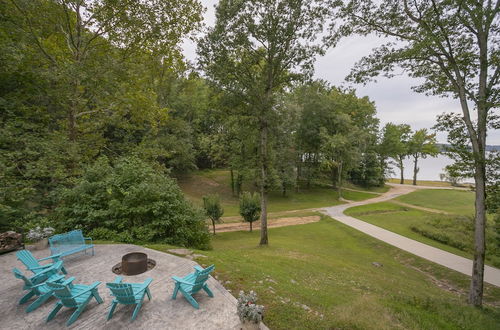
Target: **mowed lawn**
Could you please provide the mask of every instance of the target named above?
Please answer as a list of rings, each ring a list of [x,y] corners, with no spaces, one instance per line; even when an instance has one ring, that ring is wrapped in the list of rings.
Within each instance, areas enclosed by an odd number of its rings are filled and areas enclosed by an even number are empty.
[[[217,169],[215,170],[206,170],[195,172],[189,175],[178,178],[179,185],[188,199],[198,206],[202,206],[202,196],[208,194],[219,194],[224,210],[224,216],[238,216],[238,197],[233,196],[230,183],[230,171]],[[282,195],[281,191],[270,191],[269,198],[268,212],[278,212],[316,208],[337,205],[343,203],[338,200],[338,192],[332,188],[316,187],[308,189],[300,189],[298,193],[293,190],[288,190],[286,196]],[[342,190],[342,197],[348,200],[352,200],[357,201],[376,197],[376,194],[369,192],[346,190]],[[256,187],[246,185],[242,190],[256,191]],[[353,186],[353,188],[360,189],[362,188]]]
[[[213,251],[199,251],[208,257],[196,259],[203,265],[216,264],[215,276],[237,297],[239,290],[255,290],[259,296],[259,303],[266,306],[265,323],[272,329],[497,329],[500,322],[500,289],[487,285],[485,291],[486,306],[482,310],[467,306],[465,302],[469,281],[466,276],[431,263],[388,245],[324,216],[318,223],[269,229],[270,246],[258,247],[259,232],[237,232],[217,234],[213,240]],[[163,251],[162,245],[153,245],[149,246]],[[379,267],[373,266],[373,262],[380,263]]]
[[[434,189],[423,189],[401,196],[395,199],[402,202],[414,205],[445,211],[451,213],[462,215],[474,215],[474,192],[466,190],[435,189]]]
[[[348,215],[380,227],[404,236],[435,247],[470,259],[472,255],[466,252],[439,242],[421,235],[412,230],[410,226],[425,222],[437,218],[445,218],[449,215],[438,214],[414,209],[389,202],[377,203],[354,207],[347,209],[344,213]]]

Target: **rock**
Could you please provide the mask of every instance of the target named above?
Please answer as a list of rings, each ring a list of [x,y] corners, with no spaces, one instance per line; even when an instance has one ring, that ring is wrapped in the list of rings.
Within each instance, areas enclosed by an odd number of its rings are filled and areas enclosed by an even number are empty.
[[[227,284],[231,284],[232,282],[228,280],[224,283]]]
[[[293,284],[298,284],[296,283],[298,282],[293,279],[292,279],[289,281]]]
[[[376,267],[383,267],[383,264],[376,262],[372,262],[372,265]]]
[[[16,250],[19,248],[23,247],[22,239],[22,235],[13,231],[6,231],[8,232],[1,233],[0,236],[0,252],[5,252],[9,251]]]
[[[207,258],[207,256],[200,254],[192,254],[192,257],[195,258]]]
[[[275,284],[277,284],[277,282],[271,278],[267,278],[266,281],[271,282]]]
[[[192,251],[188,249],[180,248],[178,249],[171,249],[167,250],[168,252],[173,254],[180,255],[184,256],[193,254],[193,251]]]
[[[261,284],[264,282],[261,280],[259,280],[258,283]]]
[[[301,306],[304,310],[309,311],[311,311],[311,308],[308,306],[304,304],[301,305]]]

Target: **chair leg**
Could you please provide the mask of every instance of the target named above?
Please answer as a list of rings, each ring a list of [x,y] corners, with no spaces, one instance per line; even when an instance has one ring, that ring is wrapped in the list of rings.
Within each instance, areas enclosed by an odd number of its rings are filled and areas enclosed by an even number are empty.
[[[110,320],[112,317],[114,311],[116,307],[117,303],[114,299],[113,301],[110,308],[107,318],[107,320]]]
[[[19,304],[20,305],[25,303],[36,294],[35,293],[32,289],[30,292],[29,292],[20,299]]]
[[[149,301],[150,300],[152,299],[152,295],[151,294],[149,288],[146,288],[146,293],[148,297]]]
[[[49,321],[54,318],[58,311],[62,308],[62,304],[59,302],[57,302],[53,309],[49,314],[46,321],[48,322]]]
[[[174,299],[175,301],[180,285],[177,283],[175,286],[174,293],[173,291],[172,299]]]
[[[103,303],[103,301],[99,294],[97,289],[93,290],[92,289],[92,294],[96,300],[99,304]]]
[[[209,289],[207,285],[206,284],[203,286],[203,290],[207,293],[209,297],[214,297],[214,296],[213,292]]]
[[[62,273],[66,275],[67,273],[66,268],[65,270],[64,265],[61,269]]]
[[[142,301],[137,304],[135,309],[134,310],[132,317],[132,321],[134,321],[136,318],[138,313],[142,306]]]
[[[86,307],[87,303],[83,303],[85,304],[79,306],[71,316],[69,320],[67,321],[66,325],[68,326],[75,322],[78,318],[81,313],[84,309]]]
[[[188,301],[194,308],[199,309],[199,305],[192,295],[185,293],[182,290],[181,292]]]
[[[31,304],[30,304],[26,310],[27,314],[28,313],[36,309],[40,306],[47,300],[52,296],[52,292],[49,292],[42,295],[36,300]]]

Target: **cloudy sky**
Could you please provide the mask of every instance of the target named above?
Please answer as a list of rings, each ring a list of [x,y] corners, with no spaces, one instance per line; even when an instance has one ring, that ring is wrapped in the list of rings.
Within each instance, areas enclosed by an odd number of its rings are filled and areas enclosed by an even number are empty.
[[[409,124],[413,129],[430,128],[435,124],[436,116],[444,112],[460,112],[460,107],[457,100],[435,97],[431,97],[416,93],[411,90],[411,86],[419,82],[405,75],[398,76],[390,79],[381,78],[376,82],[370,83],[365,86],[361,85],[349,85],[344,80],[352,67],[360,58],[382,43],[383,41],[376,37],[366,37],[354,36],[343,40],[335,48],[329,49],[325,55],[317,58],[315,69],[315,77],[325,80],[336,86],[343,85],[355,88],[358,96],[368,96],[376,104],[378,115],[382,125],[388,122]],[[200,0],[207,9],[204,16],[206,25],[211,26],[215,23],[214,5],[219,1],[215,0]],[[184,46],[184,54],[189,61],[196,62],[196,45],[187,41]],[[500,131],[489,132],[488,144],[500,145]],[[446,136],[442,133],[438,133],[438,142],[446,142]]]

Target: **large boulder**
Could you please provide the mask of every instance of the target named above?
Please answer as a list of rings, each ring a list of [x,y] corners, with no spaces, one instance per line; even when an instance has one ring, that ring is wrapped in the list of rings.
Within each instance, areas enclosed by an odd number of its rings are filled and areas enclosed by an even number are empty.
[[[22,241],[22,235],[13,231],[6,231],[8,232],[1,233],[0,236],[0,253],[6,252],[19,249],[20,248],[24,245]]]

